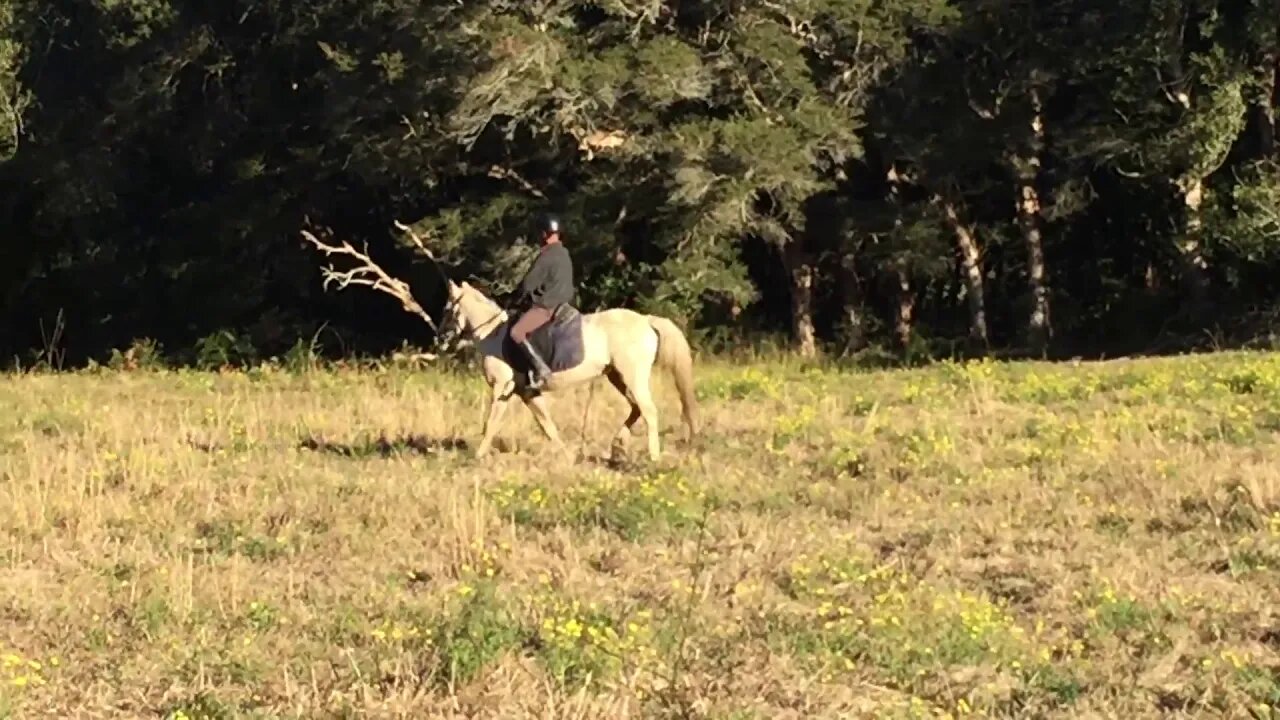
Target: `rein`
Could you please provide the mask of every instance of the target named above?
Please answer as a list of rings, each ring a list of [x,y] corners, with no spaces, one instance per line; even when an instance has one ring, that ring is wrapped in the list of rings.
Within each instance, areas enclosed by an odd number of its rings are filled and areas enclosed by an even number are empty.
[[[499,307],[495,313],[482,322],[476,323],[468,319],[466,321],[467,328],[465,333],[472,335],[472,342],[480,340],[480,329],[492,323],[508,312]],[[449,338],[456,334],[455,329],[460,323],[456,321],[457,314],[453,311],[460,306],[460,299],[455,299],[451,297],[446,303],[444,311],[446,316],[456,320],[450,323],[449,332]],[[448,345],[441,345],[447,351]]]

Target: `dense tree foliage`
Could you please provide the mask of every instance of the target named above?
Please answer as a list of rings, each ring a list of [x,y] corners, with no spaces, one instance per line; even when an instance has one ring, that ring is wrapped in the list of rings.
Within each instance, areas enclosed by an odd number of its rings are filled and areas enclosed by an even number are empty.
[[[184,357],[274,354],[316,337],[343,351],[429,341],[429,330],[374,292],[327,293],[320,287],[319,256],[299,238],[303,227],[320,227],[362,243],[388,268],[410,280],[427,308],[438,306],[437,275],[396,238],[392,223],[402,219],[430,238],[452,271],[504,292],[525,266],[532,246],[522,241],[536,212],[560,212],[582,280],[580,303],[586,310],[621,305],[673,314],[706,339],[732,340],[757,331],[785,332],[803,354],[886,345],[914,353],[929,346],[1064,353],[1126,352],[1207,331],[1256,330],[1273,302],[1280,236],[1280,165],[1275,136],[1280,97],[1280,9],[1274,0],[1155,0],[1148,2],[969,0],[597,0],[317,0],[303,4],[278,0],[0,0],[0,352],[27,362],[33,350],[57,348],[71,361],[99,358],[146,337]]]

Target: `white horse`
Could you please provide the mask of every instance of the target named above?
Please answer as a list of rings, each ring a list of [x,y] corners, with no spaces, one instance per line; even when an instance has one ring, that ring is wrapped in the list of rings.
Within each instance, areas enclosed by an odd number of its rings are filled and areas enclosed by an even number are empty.
[[[654,366],[666,368],[673,374],[690,440],[696,436],[696,402],[693,384],[692,353],[685,335],[671,320],[620,308],[582,314],[583,359],[576,367],[551,374],[538,393],[517,392],[514,369],[504,359],[504,348],[509,330],[508,313],[486,295],[467,283],[450,282],[444,329],[462,334],[474,343],[482,355],[482,369],[492,393],[477,456],[486,458],[508,405],[517,394],[528,407],[545,435],[560,451],[566,449],[550,416],[544,394],[563,390],[605,376],[630,404],[630,413],[614,439],[622,445],[638,420],[643,419],[647,427],[649,458],[656,461],[660,455],[658,415],[651,392],[650,379]]]

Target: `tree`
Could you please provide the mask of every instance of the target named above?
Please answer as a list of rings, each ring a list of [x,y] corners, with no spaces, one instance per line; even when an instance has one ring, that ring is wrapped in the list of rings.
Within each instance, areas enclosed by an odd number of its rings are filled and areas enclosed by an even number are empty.
[[[1157,185],[1176,196],[1182,207],[1182,220],[1174,248],[1184,289],[1193,302],[1203,299],[1209,282],[1204,230],[1204,206],[1208,180],[1223,167],[1245,124],[1246,110],[1244,90],[1249,81],[1248,57],[1227,33],[1220,8],[1232,5],[1214,0],[1160,0],[1149,5],[1095,7],[1084,13],[1076,30],[1096,39],[1089,47],[1106,50],[1077,52],[1067,80],[1077,95],[1076,110],[1068,122],[1077,128],[1069,144],[1075,154],[1131,179]]]
[[[1149,318],[1211,287],[1218,317],[1180,315],[1177,330],[1193,334],[1208,320],[1236,321],[1251,303],[1272,303],[1276,254],[1278,17],[1273,0],[1156,0],[1145,5],[1063,0],[1027,4],[1000,0],[797,0],[423,3],[416,0],[257,1],[127,0],[46,3],[0,0],[0,301],[0,350],[7,358],[41,342],[39,326],[63,312],[70,359],[82,360],[147,336],[175,349],[198,348],[211,335],[270,355],[328,325],[349,349],[377,351],[428,332],[368,293],[323,294],[299,227],[330,227],[407,283],[427,316],[438,311],[438,277],[386,231],[395,219],[413,219],[454,273],[483,277],[499,295],[525,268],[533,247],[520,241],[536,212],[560,213],[581,278],[579,304],[659,311],[728,340],[749,323],[789,332],[799,353],[814,354],[831,320],[850,350],[887,339],[906,348],[965,336],[977,350],[1024,341],[1040,352],[1136,349]],[[1166,279],[1181,279],[1188,292],[1168,292]]]
[[[747,2],[717,16],[704,35],[702,53],[714,56],[725,91],[718,96],[722,107],[713,117],[684,125],[672,133],[672,175],[679,179],[678,198],[690,216],[685,234],[696,247],[711,246],[749,234],[765,238],[775,249],[789,281],[792,334],[798,351],[805,356],[816,354],[817,344],[813,313],[818,254],[843,245],[843,238],[818,239],[807,229],[809,205],[818,197],[833,190],[849,164],[863,152],[858,132],[871,91],[884,71],[905,59],[911,35],[949,20],[946,4],[925,0],[863,5],[826,0],[785,2]]]
[[[17,78],[24,60],[24,40],[20,27],[18,14],[20,10],[17,0],[4,0],[0,5],[0,162],[9,159],[16,153],[24,131],[23,119],[31,99],[29,92],[24,89]]]
[[[954,82],[963,71],[963,52],[955,35],[962,30],[952,28],[949,32],[934,34],[917,45],[913,61],[902,68],[883,89],[874,106],[871,132],[883,154],[890,158],[889,187],[897,202],[922,203],[928,205],[917,209],[917,222],[935,219],[938,229],[951,237],[958,262],[962,292],[968,308],[970,346],[979,351],[985,350],[989,343],[983,251],[976,222],[971,218],[966,197],[981,196],[987,186],[965,187],[977,181],[982,182],[984,172],[996,161],[997,151],[992,139],[999,137],[987,131],[981,119],[967,111],[972,104],[966,83]],[[903,278],[897,282],[898,293],[906,292],[909,282]],[[911,235],[921,239],[922,227]]]

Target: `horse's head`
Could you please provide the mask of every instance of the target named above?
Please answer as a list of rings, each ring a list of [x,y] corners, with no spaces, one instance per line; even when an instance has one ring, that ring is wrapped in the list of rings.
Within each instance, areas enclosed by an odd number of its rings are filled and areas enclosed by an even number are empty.
[[[448,279],[448,295],[442,316],[440,328],[440,335],[444,338],[451,338],[455,335],[465,333],[469,330],[467,316],[463,311],[463,306],[466,283],[459,284]]]
[[[486,334],[494,329],[495,324],[506,318],[505,314],[500,307],[481,292],[466,282],[457,283],[448,281],[448,299],[443,316],[441,335],[450,336],[457,334],[467,335]]]

